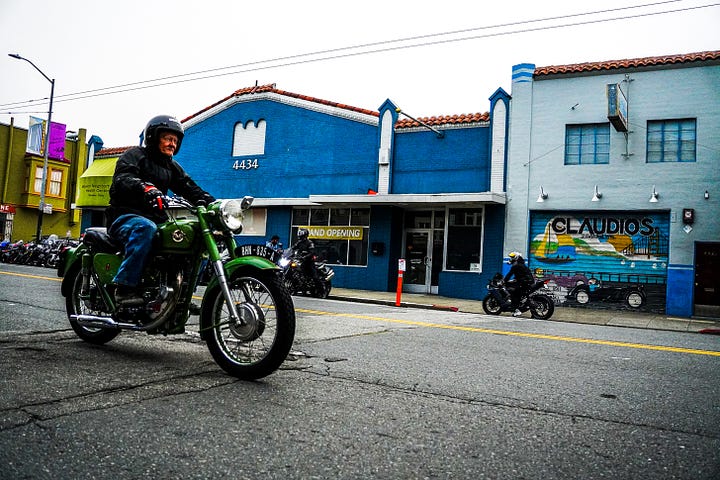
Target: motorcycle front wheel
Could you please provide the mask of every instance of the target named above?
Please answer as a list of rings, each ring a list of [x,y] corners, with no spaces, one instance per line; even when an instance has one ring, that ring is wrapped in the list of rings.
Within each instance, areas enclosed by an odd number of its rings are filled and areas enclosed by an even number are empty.
[[[289,354],[294,340],[295,328],[295,314],[292,299],[275,272],[261,271],[237,271],[229,280],[230,295],[243,322],[231,321],[228,308],[221,289],[217,286],[208,292],[203,300],[201,322],[204,332],[203,337],[214,360],[228,374],[244,380],[255,380],[269,375],[279,368]]]
[[[329,295],[332,287],[330,282],[325,280],[321,280],[316,282],[315,287],[313,292],[313,296],[317,298],[327,298]]]
[[[498,300],[492,294],[488,294],[482,301],[482,307],[486,314],[492,315],[496,315],[500,314],[502,310],[502,306]]]
[[[100,287],[95,283],[95,278],[91,276],[87,295],[83,296],[82,291],[83,276],[79,267],[71,269],[66,275],[71,282],[71,287],[66,298],[66,309],[69,321],[72,328],[78,337],[89,343],[97,345],[102,345],[112,340],[119,335],[120,330],[89,327],[81,325],[70,317],[73,315],[82,315],[105,316],[109,315],[104,310],[104,303],[101,296]]]
[[[547,320],[553,315],[554,311],[554,303],[551,298],[545,295],[534,295],[530,300],[530,309],[532,317],[538,319]]]

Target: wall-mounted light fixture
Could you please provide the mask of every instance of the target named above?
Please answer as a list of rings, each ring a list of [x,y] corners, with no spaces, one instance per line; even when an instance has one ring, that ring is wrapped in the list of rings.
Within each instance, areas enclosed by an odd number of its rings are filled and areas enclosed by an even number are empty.
[[[704,199],[707,200],[708,200],[710,196],[708,191],[707,189],[704,193]]]
[[[596,184],[594,187],[594,193],[592,199],[593,202],[599,202],[602,197],[603,196],[601,192],[598,191],[598,187]]]
[[[659,194],[656,190],[655,185],[653,185],[653,189],[649,200],[650,203],[657,203],[658,201]]]
[[[540,193],[537,200],[535,201],[538,203],[542,203],[548,198],[548,194],[546,193],[541,185],[540,189]]]

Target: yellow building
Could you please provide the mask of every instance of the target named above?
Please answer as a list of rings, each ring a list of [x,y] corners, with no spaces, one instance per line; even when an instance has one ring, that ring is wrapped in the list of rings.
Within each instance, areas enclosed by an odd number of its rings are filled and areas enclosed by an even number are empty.
[[[42,182],[42,177],[44,159],[41,154],[27,152],[28,129],[16,127],[12,118],[9,125],[0,123],[0,239],[29,241],[34,239],[37,231]],[[87,165],[88,147],[86,141],[87,129],[81,129],[76,133],[66,134],[63,159],[48,158],[45,192],[45,211],[42,223],[42,233],[43,237],[53,234],[63,237],[70,236],[77,239],[81,232],[81,211],[75,206],[75,194],[79,178]]]

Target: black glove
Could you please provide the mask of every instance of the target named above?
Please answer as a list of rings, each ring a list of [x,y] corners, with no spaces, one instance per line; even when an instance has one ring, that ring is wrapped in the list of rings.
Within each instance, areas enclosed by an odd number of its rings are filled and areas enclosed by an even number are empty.
[[[149,203],[150,207],[159,211],[163,211],[167,205],[167,200],[164,194],[152,184],[145,184],[144,190],[145,194],[145,200]]]
[[[208,205],[216,200],[213,196],[207,193],[205,193],[202,197],[195,202],[196,207],[197,206],[206,206]]]

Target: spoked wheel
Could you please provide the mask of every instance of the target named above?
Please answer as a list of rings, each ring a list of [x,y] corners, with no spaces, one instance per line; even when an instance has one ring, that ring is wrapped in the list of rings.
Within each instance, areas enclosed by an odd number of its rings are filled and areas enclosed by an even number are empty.
[[[493,315],[497,315],[501,313],[502,307],[499,301],[492,295],[488,294],[482,301],[482,307],[486,314]]]
[[[530,308],[532,317],[538,319],[546,320],[550,318],[554,312],[554,302],[548,296],[544,295],[536,295],[530,298]]]
[[[242,379],[251,380],[265,377],[279,368],[289,353],[294,340],[295,326],[295,315],[292,299],[275,272],[254,271],[249,274],[236,272],[229,281],[230,293],[242,322],[232,321],[221,289],[217,287],[206,293],[201,314],[201,322],[204,338],[211,354],[220,367],[229,374]]]
[[[81,339],[92,344],[101,345],[113,340],[120,332],[120,330],[81,326],[77,321],[69,317],[72,315],[85,315],[104,316],[109,315],[104,311],[105,305],[102,299],[99,287],[95,282],[95,278],[91,276],[90,281],[89,288],[85,296],[82,293],[82,287],[83,277],[78,267],[67,274],[72,281],[71,288],[69,293],[66,298],[66,311],[72,328]]]

